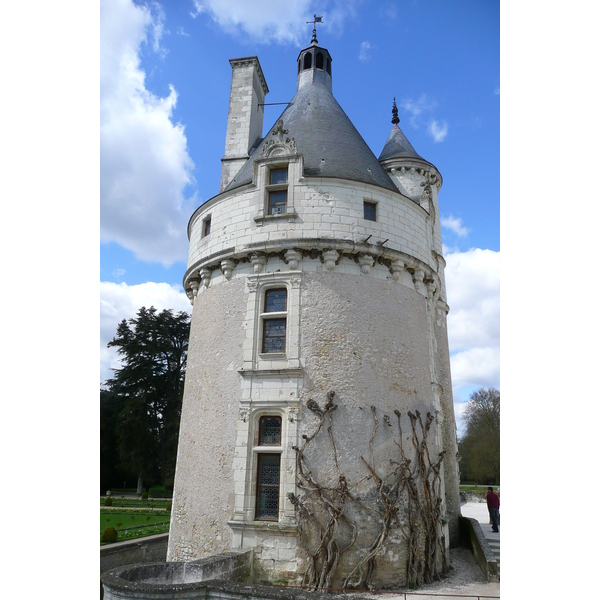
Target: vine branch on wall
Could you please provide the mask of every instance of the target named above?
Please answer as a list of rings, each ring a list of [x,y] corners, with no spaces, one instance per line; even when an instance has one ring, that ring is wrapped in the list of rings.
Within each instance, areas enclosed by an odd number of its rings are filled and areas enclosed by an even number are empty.
[[[376,558],[383,550],[393,527],[397,528],[407,543],[408,555],[406,567],[406,580],[397,583],[414,587],[438,578],[449,569],[445,548],[441,471],[444,452],[440,453],[435,461],[431,460],[428,439],[434,416],[428,413],[424,424],[419,411],[408,412],[412,433],[412,458],[408,457],[402,443],[401,412],[395,411],[399,433],[399,441],[394,437],[392,421],[387,414],[382,415],[385,429],[397,448],[397,456],[388,458],[388,464],[376,464],[374,443],[380,424],[376,408],[371,406],[373,429],[369,443],[369,460],[360,455],[367,473],[351,486],[341,469],[338,451],[335,441],[333,416],[338,406],[334,403],[335,391],[329,391],[324,408],[310,398],[305,405],[318,418],[313,434],[302,436],[302,446],[293,448],[297,454],[297,473],[300,495],[287,494],[298,513],[300,543],[309,557],[302,584],[310,589],[328,589],[335,575],[342,577],[342,587],[349,589],[372,589],[377,565]],[[377,535],[362,557],[344,573],[337,574],[340,559],[356,542],[361,532],[361,523],[349,516],[347,509],[349,502],[378,516],[380,524]],[[312,443],[322,453],[327,450],[316,440],[325,426],[328,436],[329,450],[338,480],[321,482],[308,466],[306,450]],[[375,502],[364,502],[351,492],[365,481],[373,481],[372,490]]]

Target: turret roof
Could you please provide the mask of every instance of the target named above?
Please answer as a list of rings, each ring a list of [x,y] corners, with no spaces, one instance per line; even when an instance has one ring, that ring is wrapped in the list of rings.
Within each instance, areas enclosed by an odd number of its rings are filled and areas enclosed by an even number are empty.
[[[253,174],[253,162],[259,157],[267,141],[282,119],[287,138],[295,140],[297,152],[303,155],[304,163],[303,175],[311,177],[338,178],[375,185],[397,192],[396,186],[336,100],[327,86],[319,77],[315,78],[300,85],[290,104],[283,112],[269,132],[261,141],[225,190],[231,190],[251,182]]]

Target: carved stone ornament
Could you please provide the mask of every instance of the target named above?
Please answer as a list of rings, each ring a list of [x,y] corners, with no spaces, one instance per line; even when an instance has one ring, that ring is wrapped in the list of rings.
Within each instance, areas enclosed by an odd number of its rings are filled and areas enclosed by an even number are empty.
[[[421,269],[415,269],[413,280],[415,286],[415,290],[421,294],[426,295],[426,289],[423,280],[425,276],[425,272]]]
[[[405,268],[405,264],[403,260],[397,260],[392,262],[391,266],[392,274],[392,279],[396,282],[400,280],[401,275]]]
[[[235,265],[234,261],[230,259],[225,259],[221,261],[221,269],[226,279],[230,279]]]
[[[297,151],[295,139],[288,136],[288,130],[284,128],[283,120],[281,118],[277,123],[269,138],[265,143],[262,150],[261,155],[266,158],[273,157],[291,155],[296,155]]]
[[[288,421],[292,423],[297,421],[298,413],[298,409],[296,408],[289,408],[288,411],[287,415]]]
[[[240,415],[240,419],[245,423],[247,423],[249,418],[250,412],[249,408],[240,408],[239,415]]]
[[[285,255],[285,259],[287,262],[291,270],[297,270],[299,263],[302,258],[302,254],[296,250],[292,249],[286,251]]]
[[[251,257],[251,262],[253,266],[253,273],[258,274],[262,272],[267,262],[267,258],[263,255],[257,254],[253,254]]]
[[[361,267],[361,272],[364,274],[369,274],[370,270],[374,263],[374,257],[367,254],[359,255],[358,261]]]
[[[335,268],[336,264],[339,254],[335,249],[331,249],[329,250],[325,250],[322,255],[326,269],[331,271]]]
[[[191,279],[189,283],[190,283],[192,297],[190,300],[192,305],[193,305],[198,293],[199,288],[200,284],[200,280],[198,279]]]
[[[209,268],[204,268],[200,270],[201,283],[205,286],[203,287],[207,288],[210,282],[212,272]]]

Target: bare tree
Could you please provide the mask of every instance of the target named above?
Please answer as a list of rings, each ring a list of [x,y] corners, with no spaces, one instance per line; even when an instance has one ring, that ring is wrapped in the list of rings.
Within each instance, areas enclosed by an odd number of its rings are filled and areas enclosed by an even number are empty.
[[[459,450],[461,457],[461,479],[486,484],[500,484],[500,391],[494,388],[481,388],[471,394],[464,417],[466,428],[459,444]]]

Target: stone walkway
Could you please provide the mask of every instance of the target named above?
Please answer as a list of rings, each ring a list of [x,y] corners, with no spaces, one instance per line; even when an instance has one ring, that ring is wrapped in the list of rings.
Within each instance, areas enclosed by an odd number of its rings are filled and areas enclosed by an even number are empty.
[[[468,502],[461,505],[461,514],[466,517],[474,518],[479,522],[484,535],[498,562],[498,568],[500,571],[500,532],[496,533],[492,532],[492,525],[490,524],[489,513],[485,502]]]

